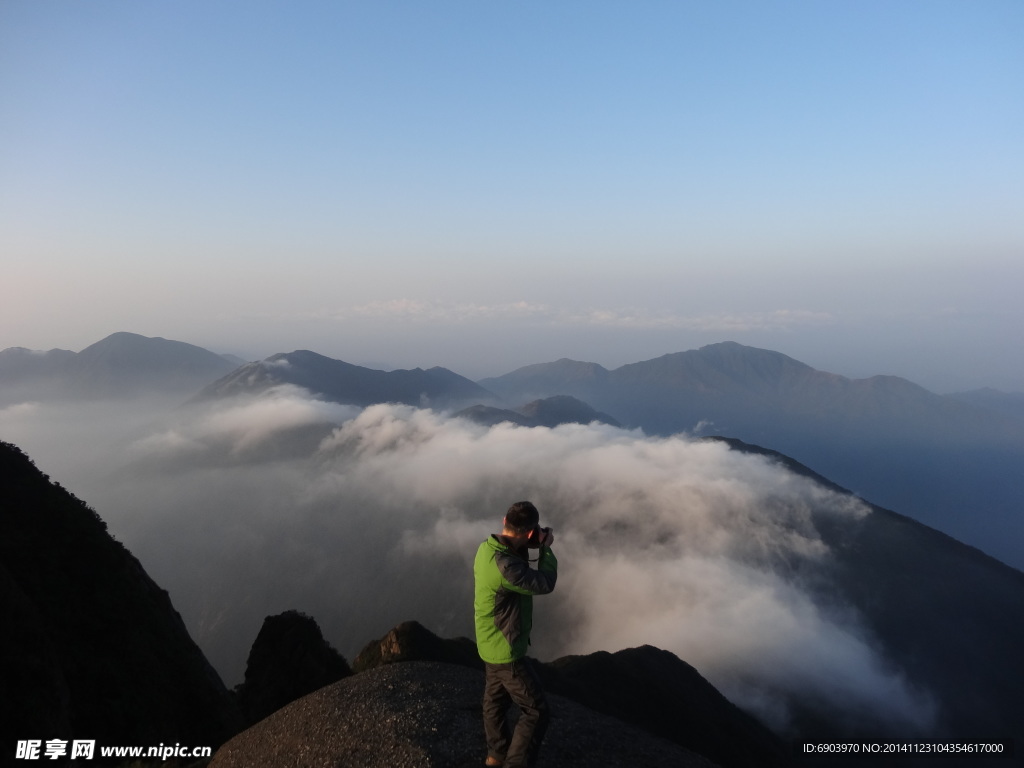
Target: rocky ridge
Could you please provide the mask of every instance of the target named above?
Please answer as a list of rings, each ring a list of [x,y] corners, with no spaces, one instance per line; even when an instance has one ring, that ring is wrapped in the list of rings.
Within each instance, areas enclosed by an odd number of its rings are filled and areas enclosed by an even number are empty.
[[[344,679],[293,702],[227,742],[214,756],[209,768],[308,768],[330,765],[339,768],[459,768],[482,765],[486,753],[481,722],[482,672],[459,665],[420,660],[380,666]],[[557,695],[551,694],[552,721],[537,768],[603,765],[607,768],[633,768],[675,766],[682,768],[709,768],[716,764],[684,748]]]

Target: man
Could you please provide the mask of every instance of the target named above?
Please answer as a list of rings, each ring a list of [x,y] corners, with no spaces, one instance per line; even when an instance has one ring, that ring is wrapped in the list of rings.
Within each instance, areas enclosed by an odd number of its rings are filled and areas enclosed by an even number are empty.
[[[554,539],[550,528],[540,529],[538,509],[531,503],[523,500],[512,505],[506,513],[501,535],[492,535],[479,546],[474,565],[476,638],[479,655],[485,663],[485,685],[483,705],[484,727],[488,750],[486,765],[525,768],[534,765],[549,719],[548,706],[538,677],[526,658],[532,624],[532,596],[550,593],[554,588],[557,575],[557,560],[550,547]],[[513,701],[521,712],[513,733],[509,733],[506,714]],[[530,549],[540,550],[536,569],[531,567],[528,555]]]

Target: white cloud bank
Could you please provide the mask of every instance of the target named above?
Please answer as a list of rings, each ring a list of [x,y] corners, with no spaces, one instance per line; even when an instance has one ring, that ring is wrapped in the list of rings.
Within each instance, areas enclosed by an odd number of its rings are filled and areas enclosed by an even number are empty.
[[[417,619],[442,636],[472,635],[472,559],[479,542],[496,529],[509,503],[531,498],[554,529],[561,571],[556,592],[537,601],[533,653],[541,659],[649,644],[668,649],[693,665],[730,698],[780,729],[786,726],[791,695],[866,723],[873,718],[910,728],[927,725],[933,708],[883,657],[855,614],[829,597],[826,570],[831,553],[814,526],[820,515],[854,519],[869,513],[866,507],[756,457],[729,451],[723,444],[676,437],[661,440],[600,425],[526,429],[505,424],[489,428],[408,406],[378,405],[361,411],[312,400],[299,389],[279,389],[254,400],[193,408],[131,440],[107,465],[122,464],[80,491],[171,595],[193,633],[230,685],[240,681],[246,655],[264,617],[293,607],[315,616],[332,642],[348,656],[401,620]]]

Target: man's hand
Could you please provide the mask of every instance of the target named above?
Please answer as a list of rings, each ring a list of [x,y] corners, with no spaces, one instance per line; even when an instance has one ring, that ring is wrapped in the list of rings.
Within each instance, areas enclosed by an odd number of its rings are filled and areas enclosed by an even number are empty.
[[[553,532],[551,528],[543,528],[542,531],[542,535],[540,539],[540,547],[548,547],[550,548],[554,540],[554,536]]]

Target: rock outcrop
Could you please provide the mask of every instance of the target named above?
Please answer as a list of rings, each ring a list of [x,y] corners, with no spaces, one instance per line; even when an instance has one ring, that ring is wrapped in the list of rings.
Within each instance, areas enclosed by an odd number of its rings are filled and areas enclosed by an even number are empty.
[[[731,768],[767,768],[787,763],[787,752],[781,741],[768,729],[730,702],[692,667],[668,651],[646,646],[612,653],[604,652],[568,657],[537,665],[546,690],[628,723]],[[399,662],[432,661],[455,664],[479,671],[483,669],[474,643],[466,638],[442,639],[414,620],[397,625],[382,638],[368,643],[356,658],[354,669],[362,671]]]
[[[307,768],[332,765],[337,768],[478,768],[486,756],[481,713],[482,672],[461,665],[416,661],[384,665],[346,678],[288,705],[229,741],[214,755],[209,768]],[[711,768],[712,762],[677,745],[557,695],[551,695],[552,721],[537,768],[600,766],[604,768]]]
[[[396,626],[382,638],[368,642],[357,656],[353,665],[357,672],[396,662],[411,661],[434,661],[457,664],[479,670],[483,670],[483,663],[478,655],[475,642],[465,637],[450,639],[440,638],[417,621],[407,621]]]
[[[325,640],[319,626],[313,618],[294,610],[266,618],[248,656],[244,682],[237,689],[240,705],[248,724],[255,723],[294,700],[352,674],[350,667],[344,657]]]

